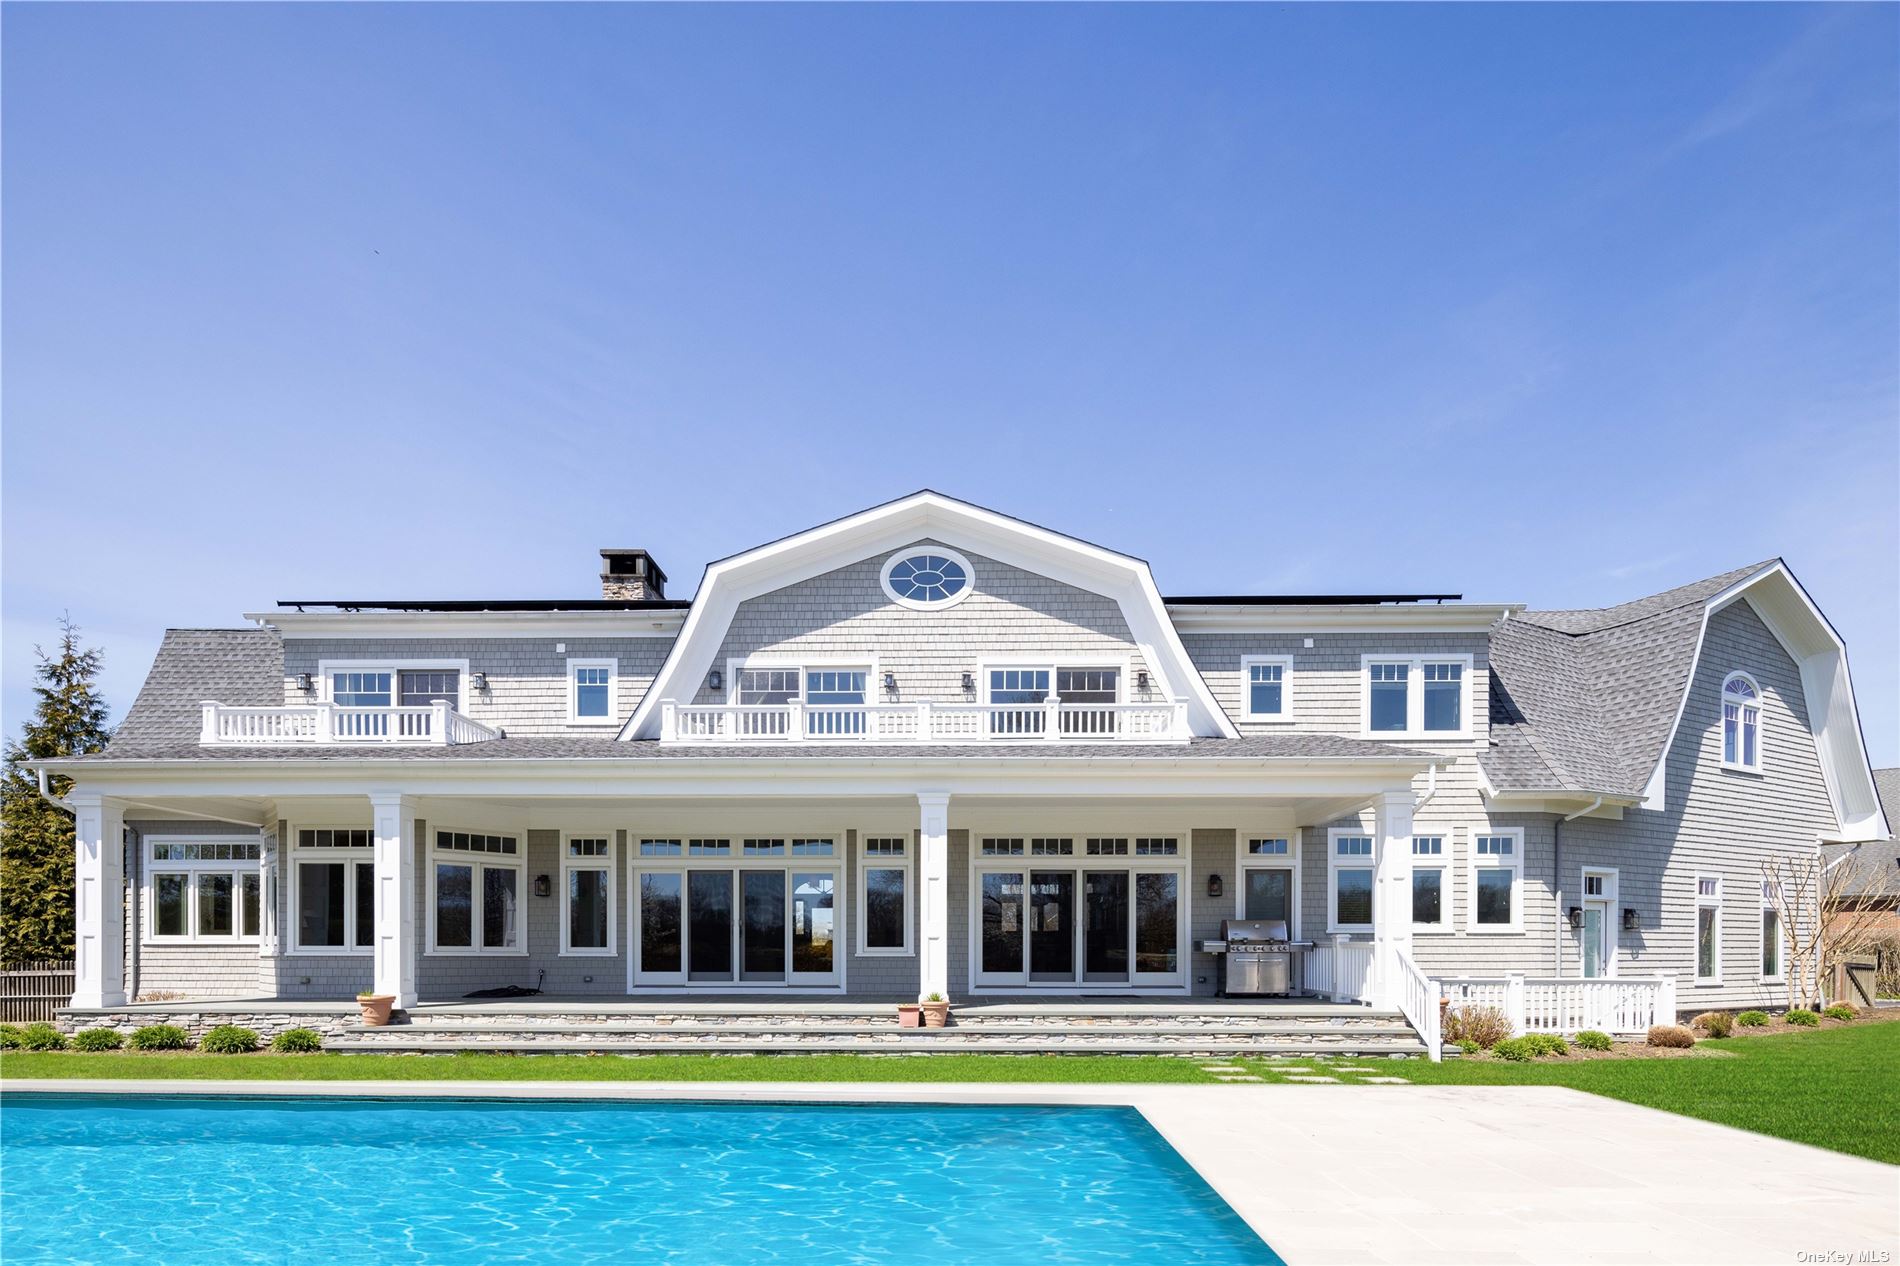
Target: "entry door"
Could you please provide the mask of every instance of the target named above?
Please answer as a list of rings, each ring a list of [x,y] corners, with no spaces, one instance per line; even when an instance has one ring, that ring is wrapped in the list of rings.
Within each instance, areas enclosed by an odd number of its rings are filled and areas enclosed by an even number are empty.
[[[1586,902],[1583,912],[1582,947],[1582,975],[1587,978],[1603,977],[1610,974],[1611,951],[1608,938],[1610,925],[1608,904],[1603,902]]]
[[[1134,894],[1133,953],[1134,977],[1137,984],[1174,985],[1181,983],[1183,956],[1181,906],[1182,875],[1175,871],[1136,871],[1133,876]]]
[[[1076,933],[1075,920],[1075,873],[1066,871],[1033,871],[1030,876],[1028,913],[1029,975],[1032,981],[1055,982],[1074,982],[1075,976]]]
[[[1091,983],[1126,984],[1130,977],[1129,952],[1130,920],[1129,897],[1129,873],[1123,870],[1084,872],[1087,901],[1087,924],[1085,932],[1084,980]]]

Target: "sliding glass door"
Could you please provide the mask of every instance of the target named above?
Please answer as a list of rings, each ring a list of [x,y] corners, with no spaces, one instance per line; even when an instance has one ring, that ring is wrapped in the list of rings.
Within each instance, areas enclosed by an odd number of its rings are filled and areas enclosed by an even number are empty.
[[[1031,866],[979,859],[972,879],[977,898],[972,915],[974,941],[973,988],[1066,988],[1078,992],[1090,989],[1177,988],[1185,984],[1185,867],[1177,863],[1147,865],[1132,858],[1122,865]]]
[[[831,987],[840,983],[842,952],[838,944],[837,872],[766,865],[662,867],[636,863],[633,886],[637,899],[631,908],[634,986],[697,986],[732,989],[792,986]]]

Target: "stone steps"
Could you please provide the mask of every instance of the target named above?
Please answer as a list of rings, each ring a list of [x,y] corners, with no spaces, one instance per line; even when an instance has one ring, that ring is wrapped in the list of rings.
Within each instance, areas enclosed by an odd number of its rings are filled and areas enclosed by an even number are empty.
[[[1340,1035],[1300,1039],[1275,1036],[1202,1035],[1191,1038],[1104,1037],[1100,1035],[1024,1036],[942,1030],[932,1033],[879,1036],[852,1034],[711,1037],[696,1035],[672,1038],[618,1034],[592,1040],[402,1036],[337,1038],[325,1042],[326,1051],[425,1054],[488,1053],[505,1054],[758,1054],[836,1053],[933,1055],[950,1053],[1216,1055],[1312,1055],[1421,1056],[1425,1048],[1413,1037]]]
[[[791,1018],[776,1022],[692,1020],[570,1020],[552,1016],[522,1021],[482,1018],[452,1020],[424,1017],[386,1026],[346,1025],[343,1030],[351,1034],[467,1035],[630,1035],[661,1033],[759,1035],[764,1034],[887,1033],[898,1034],[928,1031],[902,1028],[895,1023]],[[1411,1029],[1399,1016],[1370,1015],[1350,1020],[1329,1019],[1315,1023],[1276,1019],[1270,1021],[1179,1023],[1173,1019],[1135,1024],[1080,1024],[1060,1017],[1030,1017],[1020,1021],[972,1023],[958,1018],[947,1029],[935,1031],[1019,1035],[1056,1034],[1181,1036],[1235,1034],[1283,1035],[1312,1033],[1411,1034]]]

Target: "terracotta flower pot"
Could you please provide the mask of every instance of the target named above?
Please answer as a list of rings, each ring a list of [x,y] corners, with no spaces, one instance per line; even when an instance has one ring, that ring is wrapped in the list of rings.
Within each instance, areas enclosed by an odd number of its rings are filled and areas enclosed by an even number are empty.
[[[918,1003],[926,1028],[939,1029],[944,1028],[947,1022],[949,1007],[948,1001]]]
[[[365,1025],[375,1027],[385,1026],[389,1024],[395,1000],[394,995],[359,995],[358,999],[362,1021]]]
[[[914,1029],[922,1026],[922,1014],[918,1004],[899,1004],[898,1009],[898,1019],[899,1027]]]

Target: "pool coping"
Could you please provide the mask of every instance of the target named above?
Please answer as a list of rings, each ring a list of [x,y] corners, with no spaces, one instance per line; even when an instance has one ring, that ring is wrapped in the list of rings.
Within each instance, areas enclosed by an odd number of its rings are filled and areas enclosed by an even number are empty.
[[[1814,1246],[1884,1248],[1900,1230],[1890,1219],[1897,1168],[1560,1087],[1294,1086],[1014,1083],[285,1081],[138,1079],[0,1079],[0,1101],[41,1096],[421,1099],[799,1104],[846,1103],[1132,1107],[1268,1246],[1289,1263],[1543,1263],[1555,1260],[1653,1262],[1664,1243],[1675,1260],[1712,1263],[1787,1262]]]

